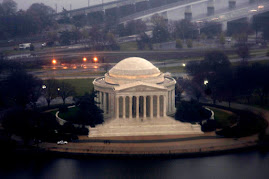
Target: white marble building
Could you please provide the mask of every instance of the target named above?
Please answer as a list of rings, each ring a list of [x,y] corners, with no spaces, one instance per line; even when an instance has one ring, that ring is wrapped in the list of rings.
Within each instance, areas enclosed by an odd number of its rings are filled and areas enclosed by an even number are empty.
[[[169,127],[181,126],[185,126],[186,130],[180,130],[186,133],[195,132],[201,133],[200,126],[190,124],[186,125],[174,120],[167,116],[168,115],[175,113],[175,86],[176,82],[171,76],[166,76],[156,67],[151,63],[143,58],[131,57],[121,61],[112,68],[105,76],[94,80],[94,88],[97,93],[96,101],[101,109],[104,111],[104,115],[111,120],[105,122],[104,124],[90,129],[89,137],[108,136],[119,136],[142,135],[152,135],[169,133]],[[193,128],[194,130],[186,128]]]
[[[166,116],[166,114],[170,114],[175,112],[175,87],[176,81],[170,77],[166,77],[150,62],[144,59],[135,57],[131,57],[123,60],[116,65],[103,77],[94,80],[94,88],[97,93],[97,102],[100,103],[100,108],[103,109],[105,115],[108,115],[115,118],[154,118],[162,116]]]

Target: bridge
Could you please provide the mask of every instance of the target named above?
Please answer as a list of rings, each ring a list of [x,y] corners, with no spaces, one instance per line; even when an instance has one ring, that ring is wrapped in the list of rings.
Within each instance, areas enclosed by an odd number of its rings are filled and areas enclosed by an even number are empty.
[[[168,20],[176,20],[187,19],[193,22],[198,22],[201,27],[204,22],[213,21],[218,22],[223,24],[224,31],[227,27],[227,22],[247,17],[247,18],[251,18],[253,15],[269,11],[269,0],[119,0],[114,2],[104,3],[89,7],[68,11],[68,16],[71,17],[87,16],[89,20],[101,22],[109,21],[107,22],[127,23],[128,21],[142,19],[143,21],[150,22],[151,16],[157,13],[163,16]],[[64,15],[62,13],[57,14],[58,18]]]
[[[72,10],[68,11],[68,15],[69,17],[73,17],[83,15],[94,15],[96,12],[103,13],[103,15],[107,15],[106,13],[110,14],[110,11],[114,11],[122,17],[138,12],[146,10],[152,8],[152,7],[161,6],[167,3],[175,1],[183,1],[181,0],[116,0],[111,2],[103,3],[103,0],[102,0],[102,4],[100,4],[88,7],[77,9]],[[59,12],[56,16],[59,18],[64,14]]]
[[[227,22],[243,18],[247,18],[250,20],[254,15],[262,13],[269,11],[269,1],[267,0],[214,0],[186,0],[188,1],[183,1],[166,5],[160,7],[137,13],[124,17],[120,19],[120,23],[125,23],[131,20],[143,19],[143,21],[150,22],[151,16],[157,13],[161,15],[168,20],[176,20],[187,19],[197,23],[201,27],[207,22],[213,21],[221,23],[223,26],[223,30],[227,30]]]
[[[260,3],[256,4],[246,5],[248,4],[243,5],[239,8],[228,10],[221,10],[217,12],[213,15],[208,17],[199,17],[193,18],[193,20],[192,21],[197,23],[201,26],[202,26],[204,22],[208,22],[212,21],[221,23],[223,27],[222,26],[223,30],[226,30],[227,28],[227,22],[240,19],[247,18],[248,21],[252,19],[253,16],[259,14],[269,11],[269,2],[267,1],[260,1]]]
[[[145,14],[155,13],[161,10],[163,10],[191,2],[198,2],[202,0],[117,0],[112,2],[104,3],[92,6],[68,11],[59,13],[55,15],[56,19],[60,19],[64,17],[63,16],[67,15],[68,17],[72,17],[87,16],[90,18],[96,18],[96,17],[103,21],[108,18],[108,19],[112,16],[114,16],[119,19],[124,18],[119,21],[129,21],[127,20],[133,17],[138,17]]]

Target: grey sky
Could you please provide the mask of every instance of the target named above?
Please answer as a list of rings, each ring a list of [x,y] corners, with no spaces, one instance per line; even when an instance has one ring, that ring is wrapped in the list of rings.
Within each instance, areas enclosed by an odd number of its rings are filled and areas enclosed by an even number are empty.
[[[58,8],[58,12],[62,10],[63,7],[69,10],[70,8],[70,4],[72,5],[72,9],[75,9],[88,6],[88,0],[13,0],[16,1],[18,5],[18,9],[24,9],[24,10],[28,8],[31,4],[36,3],[43,3],[50,6],[55,9],[55,4],[57,4]],[[90,0],[90,5],[93,5],[98,4],[102,2],[102,0]],[[115,0],[104,0],[104,4],[106,2],[113,1]],[[3,0],[0,0],[1,1]]]

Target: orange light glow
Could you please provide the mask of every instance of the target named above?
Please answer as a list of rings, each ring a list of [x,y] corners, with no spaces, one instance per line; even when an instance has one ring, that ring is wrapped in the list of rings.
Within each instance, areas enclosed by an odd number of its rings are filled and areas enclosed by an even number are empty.
[[[57,63],[56,59],[53,59],[52,62],[52,64],[57,64]]]
[[[66,66],[64,66],[63,69],[68,69],[68,67]]]
[[[98,62],[98,58],[96,57],[94,57],[93,60],[94,62]]]
[[[85,58],[84,56],[83,61],[86,62],[87,60],[86,56]]]
[[[98,66],[93,66],[94,69],[98,69]]]

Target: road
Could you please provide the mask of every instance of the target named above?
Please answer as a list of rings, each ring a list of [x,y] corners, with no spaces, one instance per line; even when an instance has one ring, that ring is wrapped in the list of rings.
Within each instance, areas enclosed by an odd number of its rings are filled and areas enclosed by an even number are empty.
[[[215,15],[209,17],[205,15],[200,17],[194,17],[192,21],[194,22],[197,21],[210,21],[221,22],[230,21],[243,18],[246,17],[252,16],[260,13],[267,12],[269,9],[269,2],[265,1],[261,1],[261,3],[263,6],[263,8],[258,8],[258,4],[249,5],[249,3],[246,3],[241,6],[240,7],[240,8],[233,10],[229,10],[225,9],[215,12]]]

